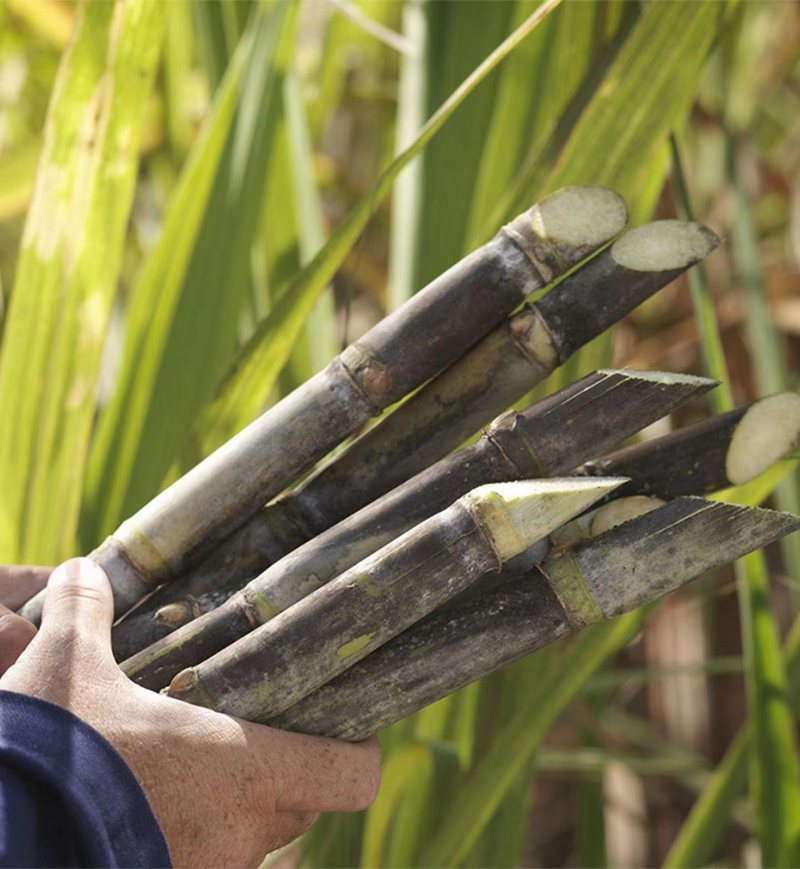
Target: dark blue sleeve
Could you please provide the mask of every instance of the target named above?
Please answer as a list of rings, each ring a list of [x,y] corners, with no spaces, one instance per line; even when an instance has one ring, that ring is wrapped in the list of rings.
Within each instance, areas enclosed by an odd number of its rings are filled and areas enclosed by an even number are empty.
[[[171,865],[166,842],[142,790],[129,767],[109,743],[89,725],[58,706],[17,693],[0,690],[0,866],[167,867]]]

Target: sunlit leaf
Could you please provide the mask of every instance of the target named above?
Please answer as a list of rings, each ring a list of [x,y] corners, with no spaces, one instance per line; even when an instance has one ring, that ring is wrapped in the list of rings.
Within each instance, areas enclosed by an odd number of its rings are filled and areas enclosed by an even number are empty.
[[[113,3],[83,3],[78,9],[75,38],[63,58],[53,93],[31,207],[28,214],[0,359],[0,413],[7,422],[0,431],[0,474],[4,487],[0,525],[0,548],[3,560],[53,560],[73,554],[86,456],[102,350],[119,271],[123,240],[132,200],[145,107],[160,52],[164,7],[153,0]]]

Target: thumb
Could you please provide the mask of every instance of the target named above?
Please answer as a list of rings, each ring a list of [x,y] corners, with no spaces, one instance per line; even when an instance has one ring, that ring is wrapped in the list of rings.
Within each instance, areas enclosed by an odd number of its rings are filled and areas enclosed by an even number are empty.
[[[44,640],[51,631],[68,629],[83,637],[92,637],[107,645],[110,652],[110,633],[114,611],[112,590],[106,574],[97,564],[86,558],[75,558],[64,563],[54,570],[47,585],[40,634]]]

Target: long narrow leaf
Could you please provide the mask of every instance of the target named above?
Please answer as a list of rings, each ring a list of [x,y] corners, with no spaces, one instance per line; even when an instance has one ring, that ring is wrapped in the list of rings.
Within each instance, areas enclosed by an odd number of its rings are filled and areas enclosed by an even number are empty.
[[[146,100],[151,88],[162,40],[164,8],[154,0],[84,4],[79,7],[75,36],[61,63],[52,98],[32,203],[28,215],[0,360],[0,414],[6,423],[0,430],[0,474],[4,487],[0,520],[0,550],[3,560],[56,560],[74,552],[83,476],[101,356],[120,266],[123,240],[132,200]]]
[[[291,352],[294,343],[321,292],[331,280],[368,222],[371,215],[390,190],[399,173],[422,151],[474,89],[562,1],[548,0],[476,68],[449,97],[427,122],[414,142],[393,160],[369,192],[355,207],[315,258],[297,277],[242,351],[230,375],[226,380],[216,400],[208,407],[198,426],[205,452],[217,446],[261,410]]]
[[[89,481],[90,509],[82,529],[87,545],[93,545],[157,492],[168,470],[186,443],[187,433],[235,352],[240,311],[248,284],[250,247],[259,226],[271,129],[271,108],[281,95],[281,43],[292,46],[295,5],[280,3],[261,11],[228,70],[210,123],[182,176],[159,241],[134,288],[121,375],[112,402],[103,414],[92,451]]]
[[[588,678],[604,660],[620,650],[634,637],[644,621],[644,610],[639,610],[583,634],[558,658],[545,679],[523,699],[514,718],[495,738],[490,749],[462,783],[424,857],[423,864],[430,866],[456,866],[474,844],[484,827],[490,822],[494,812],[505,794],[517,779],[541,741],[557,718]]]

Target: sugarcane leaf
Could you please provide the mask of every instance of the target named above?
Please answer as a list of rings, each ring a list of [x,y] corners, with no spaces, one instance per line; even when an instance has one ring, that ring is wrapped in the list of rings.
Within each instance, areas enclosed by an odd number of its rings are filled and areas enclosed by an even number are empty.
[[[747,774],[748,748],[748,732],[744,728],[736,738],[692,809],[670,849],[663,863],[664,869],[674,869],[706,866],[712,857],[715,849],[729,826],[734,803],[743,789]]]
[[[708,864],[728,827],[735,803],[744,788],[747,777],[754,729],[752,717],[739,731],[688,815],[666,857],[663,865],[672,869],[680,867],[700,867]],[[800,617],[796,617],[785,642],[783,650],[789,693],[795,712],[797,711],[798,684],[800,677]]]
[[[718,413],[723,413],[733,408],[735,403],[728,373],[720,329],[709,285],[705,264],[701,262],[697,268],[692,270],[688,278],[695,317],[699,331],[701,354],[705,373],[719,382],[719,387],[713,391],[710,397],[711,407]],[[673,134],[670,138],[670,145],[678,213],[683,219],[694,220],[695,216],[684,171],[680,145],[677,136]]]
[[[24,213],[32,193],[36,170],[41,154],[41,142],[35,141],[12,153],[4,155],[3,160],[0,164],[0,222]]]
[[[599,53],[612,54],[613,48],[599,45],[594,39],[599,18],[620,4],[564,4],[512,57],[502,71],[492,108],[484,147],[481,153],[470,206],[465,248],[470,248],[485,241],[493,225],[511,215],[510,209],[498,214],[498,192],[513,189],[523,167],[536,165],[544,174],[546,162],[543,145],[554,136],[556,127],[580,88],[588,91],[586,77],[596,65]],[[526,14],[537,5],[536,0],[518,0],[513,17]]]
[[[297,271],[311,260],[325,243],[327,235],[319,192],[315,183],[315,174],[306,107],[301,95],[298,77],[292,72],[285,77],[283,92],[283,117],[286,134],[278,140],[268,185],[268,200],[265,207],[264,243],[272,252],[267,269],[270,279],[270,298],[279,298]],[[282,385],[291,389],[304,382],[324,367],[338,352],[337,329],[332,293],[328,290],[321,295],[293,349],[288,368],[291,378]]]
[[[508,72],[505,65],[498,73],[486,78],[468,97],[463,108],[422,154],[422,169],[424,188],[416,221],[418,247],[409,293],[426,284],[465,253],[465,235],[476,179],[476,168],[480,164],[488,129],[485,124],[474,123],[476,118],[487,116],[491,113],[499,79]],[[428,2],[425,7],[428,50],[425,55],[427,114],[444,101],[450,91],[511,31],[511,13],[518,13],[514,3],[494,3],[490,0],[457,0],[447,3]],[[541,41],[541,32],[549,21],[564,15],[564,5],[542,24],[537,33],[520,45],[520,50],[527,50],[533,40]],[[529,4],[516,17],[514,27],[520,26],[539,6]],[[452,160],[457,150],[460,159]]]
[[[394,159],[370,190],[358,203],[333,234],[325,246],[291,284],[242,350],[215,399],[204,412],[197,428],[202,445],[201,452],[206,453],[226,440],[261,410],[291,352],[292,347],[319,295],[335,274],[377,207],[389,192],[400,171],[428,145],[462,103],[486,77],[558,4],[561,0],[548,0],[518,28],[469,75],[430,118],[412,145]]]
[[[736,566],[742,622],[749,710],[752,723],[751,792],[756,814],[756,827],[765,866],[792,866],[800,862],[800,763],[797,756],[795,724],[790,704],[788,686],[776,623],[771,610],[769,596],[769,576],[764,553],[754,552],[737,562]]]
[[[51,102],[33,197],[26,224],[0,358],[0,412],[7,423],[0,432],[0,472],[4,485],[0,546],[3,560],[53,561],[73,553],[88,440],[95,409],[95,393],[102,351],[121,262],[122,246],[132,200],[146,104],[160,52],[164,7],[153,0],[113,3],[83,3],[78,9],[75,35],[61,62]]]
[[[55,0],[39,0],[39,2],[28,2],[28,0],[8,0],[7,5],[9,11],[22,20],[41,38],[61,49],[67,45],[75,25],[75,14],[73,8]]]
[[[162,89],[166,123],[166,131],[171,151],[177,160],[182,160],[190,147],[194,132],[191,114],[192,109],[191,102],[186,99],[186,92],[191,82],[193,38],[191,23],[191,7],[188,0],[173,0],[166,8],[166,32],[164,56]]]
[[[241,307],[249,286],[249,255],[260,221],[271,142],[273,106],[280,100],[283,70],[292,44],[296,4],[278,3],[261,9],[228,70],[207,128],[183,172],[159,240],[134,286],[121,371],[112,400],[101,418],[93,445],[87,485],[91,499],[81,527],[87,547],[95,544],[158,491],[169,468],[185,444],[187,432],[236,350]]]
[[[383,765],[381,791],[377,800],[367,812],[363,838],[360,865],[366,869],[370,867],[387,865],[386,857],[388,842],[394,823],[394,819],[400,800],[405,798],[408,781],[417,769],[432,762],[430,747],[421,742],[409,742],[400,746],[389,754]]]
[[[390,230],[387,308],[391,311],[403,304],[416,290],[416,266],[419,255],[420,230],[419,219],[424,193],[424,173],[423,154],[412,161],[398,177],[393,193]],[[408,49],[400,58],[395,145],[396,152],[400,153],[412,142],[422,127],[429,111],[429,66],[428,55],[431,49],[431,40],[429,36],[429,0],[408,0],[403,6],[403,34],[409,45]]]
[[[774,464],[753,480],[740,486],[729,488],[709,496],[712,500],[718,500],[741,504],[747,506],[761,506],[773,494],[780,482],[797,472],[798,464],[797,460],[791,459],[785,459]]]
[[[374,865],[403,868],[418,866],[421,846],[429,837],[436,826],[442,807],[453,787],[459,771],[457,757],[451,746],[445,742],[424,741],[429,753],[427,762],[417,765],[407,776],[402,800],[398,804],[393,816],[383,863]]]
[[[433,866],[457,866],[481,834],[505,795],[517,780],[555,720],[596,669],[609,657],[623,648],[633,638],[644,622],[645,612],[640,610],[585,632],[567,649],[552,653],[552,666],[538,686],[521,699],[516,714],[496,737],[484,755],[465,778],[423,856],[422,864]]]
[[[547,189],[552,189],[568,183],[602,183],[615,189],[635,207],[639,192],[651,169],[651,159],[666,142],[669,132],[683,122],[694,100],[699,77],[724,11],[724,5],[704,0],[697,3],[652,4],[647,7],[622,47],[592,100],[582,113],[546,182]]]

